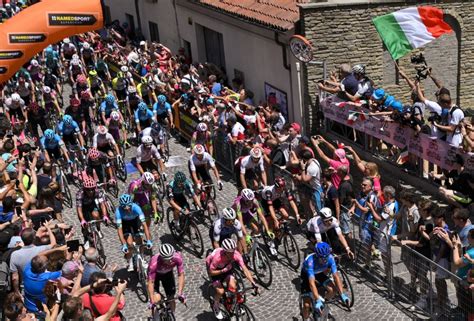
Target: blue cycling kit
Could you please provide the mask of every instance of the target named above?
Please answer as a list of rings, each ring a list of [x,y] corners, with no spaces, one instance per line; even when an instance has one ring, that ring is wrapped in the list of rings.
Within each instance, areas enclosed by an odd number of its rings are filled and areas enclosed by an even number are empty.
[[[175,195],[179,194],[183,194],[186,192],[187,192],[192,195],[196,194],[195,193],[193,189],[191,181],[188,178],[183,185],[184,186],[178,186],[178,184],[176,184],[174,180],[169,183],[168,187],[168,191]]]
[[[130,221],[136,219],[137,217],[143,222],[145,221],[145,217],[144,214],[139,205],[133,203],[130,211],[126,211],[125,209],[121,207],[117,207],[116,211],[115,212],[116,220],[116,224],[120,226],[122,223],[122,221]]]
[[[153,105],[153,110],[155,114],[161,115],[166,113],[170,113],[171,111],[171,105],[167,102],[163,103],[165,104],[161,104],[157,102]]]
[[[319,260],[314,253],[308,256],[307,256],[303,263],[302,272],[306,274],[310,278],[315,278],[315,275],[322,273],[327,273],[327,271],[331,271],[331,275],[337,272],[337,266],[334,257],[330,254],[327,258],[327,260],[323,261]]]
[[[46,139],[43,135],[43,137],[41,137],[40,142],[42,147],[49,150],[53,150],[57,148],[61,145],[63,144],[62,141],[61,137],[59,135],[55,134],[54,138],[51,140]]]
[[[141,112],[138,108],[134,113],[135,122],[146,121],[150,119],[153,119],[153,113],[151,110],[147,109],[146,113]]]
[[[76,121],[74,121],[69,125],[64,124],[64,122],[60,122],[58,126],[58,130],[61,135],[66,136],[70,135],[74,133],[79,133],[80,131],[80,129]]]
[[[105,113],[105,116],[108,118],[112,112],[113,110],[118,111],[118,106],[116,103],[110,104],[109,104],[105,101],[103,101],[100,106],[100,111],[101,113]]]

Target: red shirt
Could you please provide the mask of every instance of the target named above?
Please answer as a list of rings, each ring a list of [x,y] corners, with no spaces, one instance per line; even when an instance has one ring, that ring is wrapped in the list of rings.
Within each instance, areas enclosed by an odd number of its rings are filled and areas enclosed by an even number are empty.
[[[90,305],[89,293],[83,294],[82,301],[83,307],[90,310],[94,317],[96,318],[107,313],[112,304],[115,299],[115,297],[108,294],[93,294],[92,299],[93,303],[96,309],[100,314],[99,316],[95,315],[93,310]],[[122,299],[118,305],[117,310],[123,310],[125,303]],[[120,317],[117,312],[110,320],[113,321],[120,321]]]

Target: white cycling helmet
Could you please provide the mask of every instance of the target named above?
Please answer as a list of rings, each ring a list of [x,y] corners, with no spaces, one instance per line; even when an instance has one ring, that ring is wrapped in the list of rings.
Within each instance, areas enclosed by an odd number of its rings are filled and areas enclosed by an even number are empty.
[[[71,62],[72,65],[79,65],[80,64],[80,60],[78,59],[72,59]]]
[[[120,68],[123,73],[129,72],[127,71],[129,70],[127,66],[123,65],[125,66],[123,66]]]
[[[64,38],[63,41],[63,43],[68,44],[70,43],[70,39],[68,38]]]
[[[137,91],[136,87],[132,86],[129,86],[128,88],[128,92],[131,93],[136,93]]]
[[[88,42],[84,42],[83,44],[83,48],[86,49],[90,49],[90,44]]]
[[[72,59],[79,60],[80,58],[78,54],[73,54]]]
[[[236,242],[232,239],[230,238],[226,238],[222,243],[222,249],[227,252],[231,252],[235,251],[235,250],[237,246]]]
[[[197,130],[203,132],[207,131],[208,127],[205,123],[202,122],[197,125]]]
[[[262,156],[262,152],[260,148],[256,147],[252,148],[250,152],[250,156],[255,159],[260,159]]]
[[[329,208],[327,207],[323,207],[319,212],[320,215],[323,220],[329,219],[332,218],[332,210]]]
[[[162,258],[164,259],[168,259],[172,258],[175,252],[175,251],[174,247],[170,244],[166,243],[167,244],[162,244],[159,249],[159,253]]]
[[[39,66],[39,64],[38,60],[34,59],[31,60],[31,65],[35,67]]]
[[[195,146],[193,150],[195,154],[199,155],[203,155],[205,151],[205,149],[203,145],[199,144],[195,145]]]
[[[223,209],[222,216],[225,220],[234,220],[236,217],[236,213],[234,209],[230,207],[228,207]]]
[[[152,173],[148,172],[144,172],[142,176],[142,180],[148,184],[149,185],[153,184],[155,181],[154,175]]]
[[[356,64],[358,65],[354,65],[352,69],[352,72],[355,74],[365,75],[365,66],[361,64]]]
[[[11,95],[11,97],[12,101],[17,102],[19,102],[21,99],[20,95],[17,93],[15,93]]]
[[[108,132],[108,130],[106,126],[101,125],[97,127],[97,130],[98,134],[102,135],[106,135]]]
[[[153,138],[150,136],[143,136],[141,140],[142,144],[152,144],[153,142]]]
[[[249,201],[253,201],[255,199],[255,195],[253,191],[250,189],[246,188],[241,191],[241,195],[243,199]]]
[[[119,112],[115,111],[112,111],[110,116],[112,120],[116,121],[120,120],[120,116]]]
[[[43,86],[43,91],[46,95],[47,94],[51,93],[51,88],[48,86]]]

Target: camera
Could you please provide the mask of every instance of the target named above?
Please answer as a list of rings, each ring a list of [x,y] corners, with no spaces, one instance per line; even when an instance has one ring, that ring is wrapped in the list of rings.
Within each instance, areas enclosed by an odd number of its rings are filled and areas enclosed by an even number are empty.
[[[430,117],[428,117],[428,122],[432,122],[430,123],[436,122],[438,123],[442,121],[442,117],[438,114],[436,113],[432,113]]]
[[[411,63],[415,65],[415,69],[417,72],[416,78],[418,81],[422,79],[426,79],[428,75],[429,69],[429,67],[427,63],[425,58],[422,53],[412,55],[410,59]]]

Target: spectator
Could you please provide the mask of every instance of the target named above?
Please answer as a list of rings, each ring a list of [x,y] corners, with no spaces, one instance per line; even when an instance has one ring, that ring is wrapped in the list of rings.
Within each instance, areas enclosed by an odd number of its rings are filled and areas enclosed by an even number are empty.
[[[334,74],[331,75],[330,80],[326,80],[318,83],[318,87],[320,90],[328,92],[336,95],[339,100],[349,100],[349,97],[345,94],[347,93],[352,96],[356,95],[359,89],[359,81],[351,71],[351,68],[349,64],[343,64],[339,66],[338,73],[338,77]]]
[[[468,280],[468,274],[474,267],[474,229],[470,229],[467,235],[468,246],[465,247],[461,238],[460,235],[453,235],[453,265],[457,268],[456,275],[464,281]],[[457,295],[459,307],[469,315],[471,316],[474,312],[472,293],[464,282],[459,282],[456,284]],[[463,255],[464,249],[467,252]]]
[[[89,284],[90,284],[90,277],[93,273],[98,272],[102,272],[102,270],[97,266],[97,262],[99,257],[98,251],[93,247],[89,247],[85,252],[84,255],[87,262],[84,266],[84,270],[81,282],[81,286],[85,286]]]
[[[352,185],[352,180],[348,173],[348,166],[342,165],[337,169],[337,173],[341,180],[338,190],[339,205],[339,210],[336,210],[336,216],[340,223],[340,227],[342,232],[346,237],[351,238],[353,237],[352,232],[352,223],[349,211],[352,206],[352,201],[354,198],[354,193]]]
[[[301,183],[304,187],[304,193],[309,200],[310,198],[312,202],[310,203],[311,213],[306,213],[309,215],[314,212],[321,210],[322,206],[322,192],[321,177],[321,167],[318,161],[315,158],[314,159],[309,151],[305,151],[302,155],[302,159],[300,163],[301,173],[293,176],[296,181]],[[310,216],[306,217],[309,218]]]

